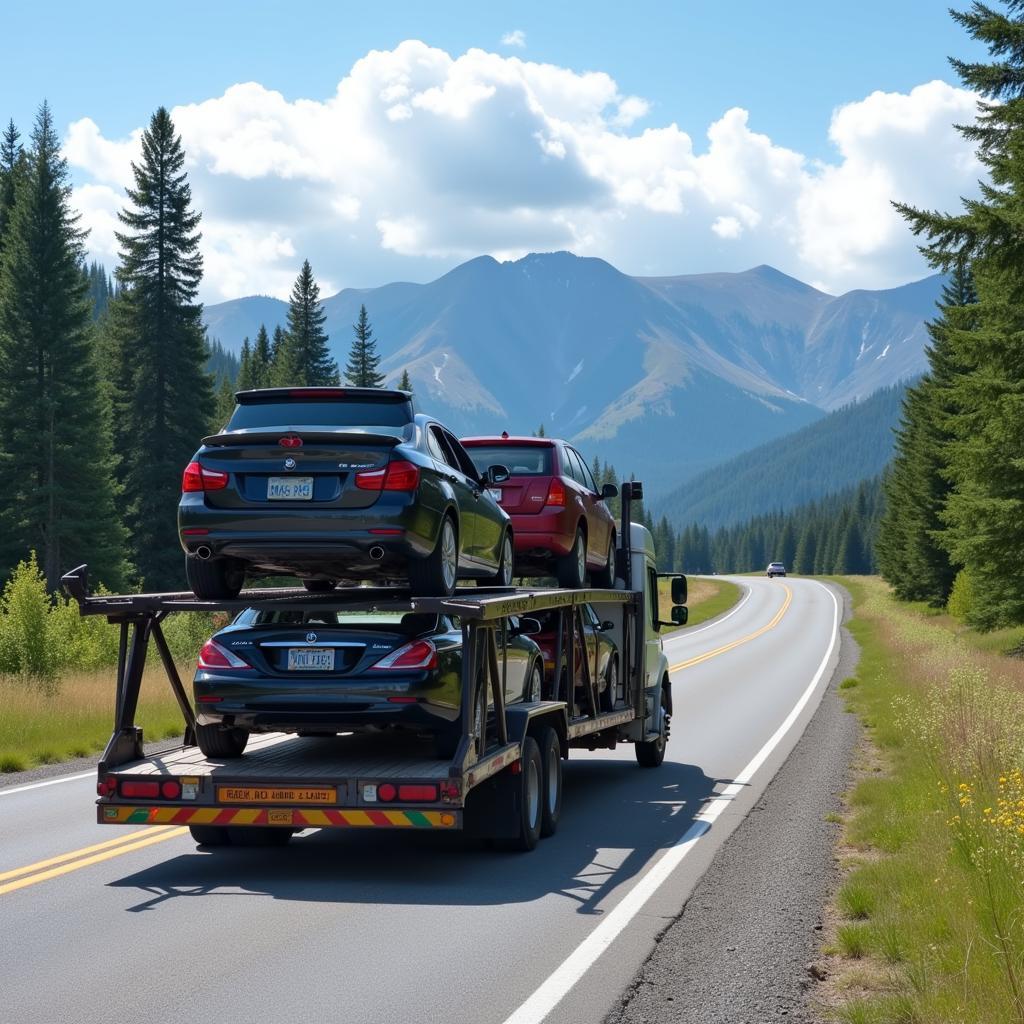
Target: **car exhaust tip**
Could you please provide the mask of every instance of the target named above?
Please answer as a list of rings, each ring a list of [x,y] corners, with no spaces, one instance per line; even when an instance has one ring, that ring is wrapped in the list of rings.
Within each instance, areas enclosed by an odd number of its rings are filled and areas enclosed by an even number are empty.
[[[207,560],[211,558],[213,554],[212,549],[207,545],[201,545],[195,549],[195,555],[202,560]]]
[[[369,549],[369,557],[374,560],[381,560],[384,556],[385,552],[383,547],[379,545],[375,545]]]

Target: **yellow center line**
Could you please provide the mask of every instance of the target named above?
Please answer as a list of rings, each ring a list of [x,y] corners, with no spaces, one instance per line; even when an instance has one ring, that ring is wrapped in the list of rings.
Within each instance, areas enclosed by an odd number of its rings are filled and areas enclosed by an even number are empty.
[[[694,666],[749,642],[763,635],[777,626],[785,614],[792,601],[792,592],[789,587],[783,584],[783,588],[786,593],[786,598],[780,609],[770,622],[754,632],[724,645],[716,649],[671,666],[669,672],[674,672]]]
[[[176,838],[188,832],[184,827],[171,826],[166,829],[149,829],[142,835],[134,831],[130,837],[121,837],[119,846],[110,846],[114,841],[82,849],[64,857],[57,857],[20,870],[6,873],[5,877],[30,871],[34,873],[0,885],[0,896],[5,894],[123,855],[166,840]],[[37,870],[43,866],[85,853],[94,849],[100,852],[47,869]],[[100,851],[101,846],[109,848]]]
[[[166,831],[175,826],[166,825],[158,828],[148,829],[137,829],[108,840],[14,869],[0,872],[0,882],[22,875],[32,873],[62,862],[89,855],[101,850],[135,841],[143,836]]]

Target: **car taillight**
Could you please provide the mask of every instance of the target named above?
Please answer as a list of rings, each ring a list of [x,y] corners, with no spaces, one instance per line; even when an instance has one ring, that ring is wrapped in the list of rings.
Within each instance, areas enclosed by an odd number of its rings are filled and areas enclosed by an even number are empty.
[[[232,652],[217,644],[211,639],[206,642],[200,652],[196,668],[203,669],[251,669],[250,665]]]
[[[346,396],[346,389],[334,387],[336,388],[293,388],[288,390],[289,397],[294,398],[341,398]]]
[[[355,474],[356,487],[366,490],[412,492],[418,487],[420,480],[420,469],[412,463],[404,460],[397,460],[388,463],[386,467],[376,470],[360,471]]]
[[[286,436],[279,439],[279,446],[287,448],[297,448],[303,446],[303,441],[301,437],[295,436]]]
[[[204,467],[197,461],[192,461],[184,471],[182,481],[182,493],[218,490],[226,487],[229,480],[229,474]]]
[[[564,484],[560,478],[554,478],[550,483],[545,503],[545,507],[565,507],[566,503],[566,492]]]
[[[433,642],[429,640],[417,640],[396,649],[375,664],[370,668],[389,670],[426,670],[436,668],[438,664],[437,651]]]

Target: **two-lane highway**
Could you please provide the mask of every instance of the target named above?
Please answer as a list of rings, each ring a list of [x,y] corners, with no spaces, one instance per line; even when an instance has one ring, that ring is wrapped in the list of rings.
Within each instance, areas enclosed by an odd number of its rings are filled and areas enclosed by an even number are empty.
[[[716,622],[679,633],[665,642],[673,673],[674,716],[666,763],[654,772],[636,767],[631,749],[577,754],[567,764],[564,812],[559,832],[528,855],[493,852],[453,835],[309,832],[282,849],[198,851],[187,834],[175,829],[126,832],[93,824],[94,776],[0,790],[0,1000],[4,1022],[178,1022],[318,1019],[365,1024],[443,1021],[447,1024],[569,1024],[600,1021],[614,1004],[727,835],[756,800],[812,715],[838,657],[840,605],[832,591],[815,581],[745,579],[742,602]]]

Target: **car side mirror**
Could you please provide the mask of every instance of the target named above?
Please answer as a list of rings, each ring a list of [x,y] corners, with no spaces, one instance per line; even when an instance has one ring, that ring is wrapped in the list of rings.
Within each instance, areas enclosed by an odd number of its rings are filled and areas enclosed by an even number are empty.
[[[506,466],[498,464],[489,466],[484,475],[485,482],[490,485],[502,483],[508,480],[511,475],[509,470]]]
[[[658,626],[685,626],[688,621],[688,608],[683,605],[677,605],[671,608],[671,622],[660,622]]]
[[[532,636],[542,633],[542,628],[541,623],[535,618],[524,617],[519,619],[519,623],[518,628],[514,631],[518,635],[523,635]]]
[[[615,623],[610,620],[605,620],[601,622],[599,627],[600,631],[605,632],[615,629]]]
[[[617,497],[619,492],[617,486],[613,484],[607,483],[602,486],[600,494],[601,500],[607,500]]]

